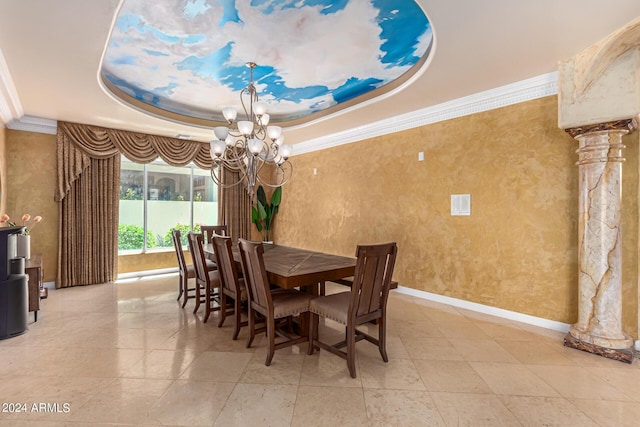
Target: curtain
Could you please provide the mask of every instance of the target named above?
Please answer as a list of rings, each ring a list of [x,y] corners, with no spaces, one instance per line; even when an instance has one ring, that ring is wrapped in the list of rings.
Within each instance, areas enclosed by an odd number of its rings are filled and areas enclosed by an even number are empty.
[[[219,186],[218,223],[227,225],[229,235],[234,242],[239,238],[250,239],[251,233],[251,199],[247,191],[246,187],[243,183],[232,187],[226,188]],[[224,170],[222,178],[223,184],[237,182],[240,177],[239,172],[228,171]]]
[[[211,161],[208,145],[198,142],[64,122],[59,122],[57,134],[57,178],[55,199],[59,204],[59,238],[57,288],[108,282],[115,280],[117,273],[117,250],[120,167],[121,154],[135,162],[148,163],[159,157],[170,165],[183,166],[191,162],[202,168],[211,168]]]

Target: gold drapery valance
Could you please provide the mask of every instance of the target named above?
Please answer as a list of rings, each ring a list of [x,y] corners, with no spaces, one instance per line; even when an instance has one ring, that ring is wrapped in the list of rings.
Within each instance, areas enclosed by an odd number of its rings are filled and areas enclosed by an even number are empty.
[[[82,153],[72,153],[64,158],[69,162],[68,168],[58,164],[58,184],[55,197],[56,201],[62,200],[73,182],[78,177],[87,161],[81,158],[85,156],[95,159],[105,159],[120,154],[137,163],[149,163],[159,157],[166,163],[173,166],[184,166],[192,162],[202,169],[210,169],[212,165],[208,144],[180,139],[87,125],[64,122],[58,122],[58,142],[66,146],[70,143],[77,147]]]

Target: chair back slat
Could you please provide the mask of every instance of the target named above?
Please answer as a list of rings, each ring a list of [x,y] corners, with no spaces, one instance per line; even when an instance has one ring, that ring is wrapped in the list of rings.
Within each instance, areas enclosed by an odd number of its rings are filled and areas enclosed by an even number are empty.
[[[357,260],[349,310],[350,316],[362,316],[383,309],[386,305],[397,253],[397,247],[396,242],[386,244],[372,245],[358,245],[356,253]]]
[[[181,272],[187,272],[187,266],[182,247],[181,238],[181,234],[179,229],[172,229],[172,239],[178,262],[178,266]]]
[[[204,237],[204,244],[211,244],[213,240],[214,233],[221,236],[228,236],[227,227],[226,225],[217,225],[213,226],[205,225],[201,225],[200,229]]]
[[[272,302],[269,284],[263,257],[264,249],[261,242],[253,242],[243,239],[239,239],[239,246],[245,283],[251,301],[265,310],[272,310]]]
[[[240,288],[236,265],[233,257],[231,237],[226,237],[215,234],[213,237],[213,246],[221,281],[224,288],[238,293],[240,292]]]
[[[189,232],[188,237],[189,247],[192,258],[197,280],[209,284],[209,277],[208,270],[206,266],[206,260],[202,244],[203,235],[200,233]]]

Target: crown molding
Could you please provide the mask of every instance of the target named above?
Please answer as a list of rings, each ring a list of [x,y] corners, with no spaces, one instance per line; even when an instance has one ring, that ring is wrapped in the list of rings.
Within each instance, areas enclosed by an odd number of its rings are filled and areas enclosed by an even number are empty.
[[[402,115],[385,119],[370,125],[358,127],[341,132],[305,141],[294,145],[294,155],[298,155],[388,134],[464,116],[486,111],[557,94],[557,72],[553,72],[458,99]],[[18,99],[17,104],[19,111],[14,106],[11,120],[5,121],[10,129],[50,134],[56,134],[57,128],[57,121],[30,116],[22,116],[22,108]],[[3,75],[2,63],[3,59],[0,55],[0,119],[4,120],[3,111],[3,83],[8,72]],[[12,116],[20,113],[18,117]]]
[[[48,119],[30,116],[23,116],[18,120],[14,120],[9,123],[7,127],[12,130],[16,130],[32,132],[55,135],[57,132],[57,121],[55,120]]]
[[[24,114],[23,109],[7,64],[1,49],[0,50],[0,127],[3,127],[14,120],[19,119]]]
[[[294,145],[295,155],[321,150],[349,143],[406,130],[455,118],[495,109],[539,98],[557,94],[557,72],[553,72],[489,90],[402,115],[388,118],[366,126],[362,126],[337,133],[305,141]]]

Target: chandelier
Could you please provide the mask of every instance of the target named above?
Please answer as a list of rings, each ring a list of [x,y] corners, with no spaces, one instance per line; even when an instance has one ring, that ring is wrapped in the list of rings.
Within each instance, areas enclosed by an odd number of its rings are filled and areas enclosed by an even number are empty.
[[[278,187],[285,184],[290,179],[293,169],[291,163],[288,159],[292,153],[292,145],[282,143],[284,139],[281,127],[269,125],[270,116],[266,113],[267,107],[266,103],[259,101],[253,78],[253,71],[257,65],[251,61],[246,64],[250,69],[250,83],[240,92],[240,99],[246,118],[235,123],[235,129],[231,129],[237,117],[237,110],[233,107],[223,108],[222,113],[227,122],[227,126],[219,126],[214,128],[215,139],[210,142],[210,154],[213,161],[211,176],[214,182],[224,188],[228,188],[245,183],[249,196],[253,198],[256,182],[271,187]],[[264,170],[261,174],[264,165],[271,165],[274,170]]]

